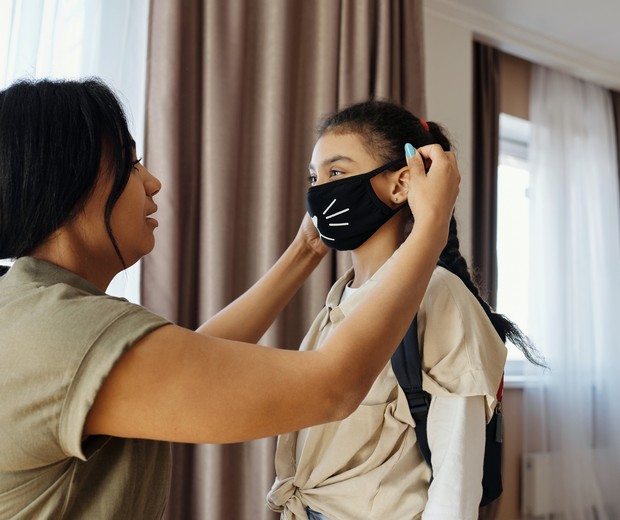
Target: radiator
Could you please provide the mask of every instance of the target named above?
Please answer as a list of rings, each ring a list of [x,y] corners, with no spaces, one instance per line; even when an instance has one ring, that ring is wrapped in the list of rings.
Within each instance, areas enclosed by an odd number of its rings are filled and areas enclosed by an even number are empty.
[[[522,510],[524,515],[529,518],[551,514],[553,512],[552,503],[552,495],[549,483],[552,477],[551,464],[551,455],[548,453],[527,453],[523,455],[522,468]]]
[[[552,484],[562,474],[563,460],[559,453],[538,452],[540,453],[527,453],[523,455],[522,480],[522,513],[524,518],[535,520],[542,518],[546,519],[553,514],[562,514],[567,505],[558,494],[557,486]],[[609,489],[604,492],[599,487],[603,484],[617,487],[617,482],[597,482],[595,475],[595,469],[592,465],[589,472],[587,466],[596,464],[596,458],[599,464],[605,460],[615,461],[615,453],[610,454],[608,450],[586,450],[575,453],[571,460],[572,466],[581,467],[587,472],[580,471],[581,484],[580,507],[588,510],[587,518],[601,518],[620,519],[620,517],[612,512],[603,503],[605,493],[610,494]]]

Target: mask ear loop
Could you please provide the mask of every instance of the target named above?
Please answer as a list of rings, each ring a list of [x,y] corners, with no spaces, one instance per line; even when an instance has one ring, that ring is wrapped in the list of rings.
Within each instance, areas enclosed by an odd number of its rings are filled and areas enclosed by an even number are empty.
[[[397,159],[386,164],[370,172],[363,174],[371,178],[401,163],[403,168],[407,164],[405,159]]]
[[[400,165],[399,168],[407,166],[406,159],[402,158],[403,159],[397,159],[377,168],[376,169],[361,175],[359,175],[365,177],[369,180],[381,173],[385,171],[398,165]],[[405,202],[395,209],[391,210],[394,215],[403,208],[408,207],[408,204]],[[387,207],[378,197],[374,191],[371,186],[371,191],[375,199],[381,202],[381,204]],[[345,182],[344,180],[339,182]]]

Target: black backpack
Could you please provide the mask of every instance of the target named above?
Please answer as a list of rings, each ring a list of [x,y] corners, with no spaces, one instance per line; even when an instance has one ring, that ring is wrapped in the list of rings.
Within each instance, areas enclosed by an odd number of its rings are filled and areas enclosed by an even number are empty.
[[[415,431],[422,455],[432,471],[431,456],[426,430],[428,413],[430,402],[430,395],[422,389],[422,377],[421,358],[418,339],[417,320],[416,316],[396,351],[391,358],[392,367],[397,379],[407,398],[411,414],[415,422]],[[486,435],[482,483],[483,491],[480,505],[485,506],[500,496],[503,490],[501,472],[503,421],[501,407],[501,402],[503,387],[503,377],[497,396],[497,405],[492,418],[486,427]]]

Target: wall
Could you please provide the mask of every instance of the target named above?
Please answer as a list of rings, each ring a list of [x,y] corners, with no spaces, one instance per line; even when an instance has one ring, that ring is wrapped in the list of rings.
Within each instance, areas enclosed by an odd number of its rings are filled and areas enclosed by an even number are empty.
[[[426,115],[426,119],[438,122],[446,127],[455,146],[458,158],[460,172],[462,177],[459,198],[456,209],[456,216],[458,220],[461,250],[467,261],[471,260],[472,226],[471,227],[472,204],[471,151],[473,146],[471,133],[472,123],[472,110],[473,36],[471,31],[425,9],[424,20]]]

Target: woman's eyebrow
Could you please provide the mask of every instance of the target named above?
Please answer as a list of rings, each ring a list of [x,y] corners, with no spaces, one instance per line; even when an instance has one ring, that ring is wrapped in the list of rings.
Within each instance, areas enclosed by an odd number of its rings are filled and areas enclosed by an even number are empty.
[[[341,155],[336,155],[326,159],[321,163],[321,167],[324,168],[337,161],[344,161],[351,162],[355,163],[356,161],[349,157]],[[309,170],[314,171],[315,169],[314,165],[311,162],[309,165]]]

